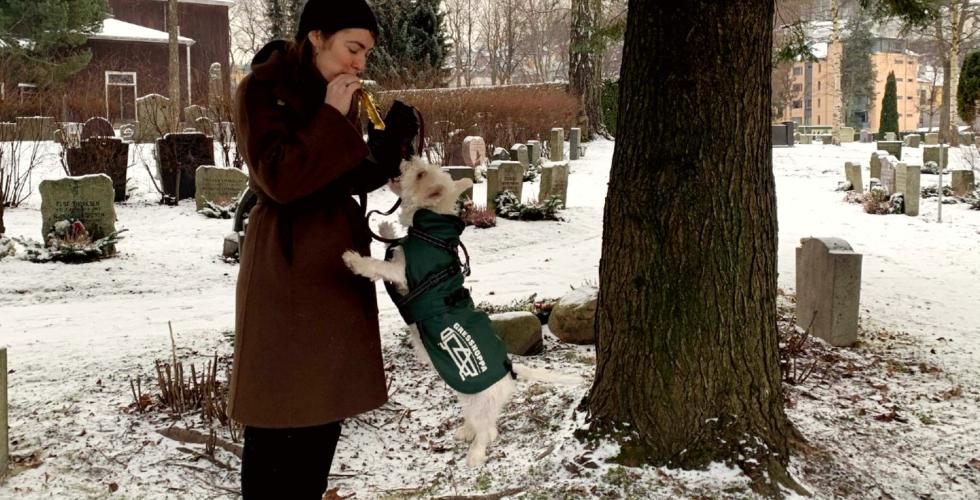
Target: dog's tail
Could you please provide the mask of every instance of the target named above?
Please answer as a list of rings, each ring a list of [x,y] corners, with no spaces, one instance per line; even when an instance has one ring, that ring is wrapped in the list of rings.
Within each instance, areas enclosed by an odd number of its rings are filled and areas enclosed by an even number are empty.
[[[512,366],[515,374],[521,378],[542,382],[549,383],[567,385],[577,385],[582,383],[583,379],[579,376],[555,372],[550,370],[544,369],[533,368],[515,363]]]

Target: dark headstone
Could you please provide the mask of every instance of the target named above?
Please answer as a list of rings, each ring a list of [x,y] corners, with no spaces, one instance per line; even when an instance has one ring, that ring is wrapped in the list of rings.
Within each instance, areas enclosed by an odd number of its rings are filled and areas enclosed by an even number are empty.
[[[93,117],[86,121],[82,128],[80,136],[82,141],[95,137],[113,137],[116,135],[112,125],[107,119],[100,117]]]
[[[79,176],[95,174],[106,174],[111,178],[115,196],[114,201],[118,202],[126,199],[126,189],[129,145],[125,143],[120,139],[108,137],[96,137],[81,141],[80,148],[66,148],[66,161],[70,176]]]
[[[165,195],[179,199],[194,198],[196,192],[195,175],[197,168],[202,165],[214,165],[214,159],[213,140],[202,133],[181,133],[179,134],[168,134],[156,142],[156,151],[158,163],[158,172]],[[178,183],[179,177],[179,195],[177,189]]]

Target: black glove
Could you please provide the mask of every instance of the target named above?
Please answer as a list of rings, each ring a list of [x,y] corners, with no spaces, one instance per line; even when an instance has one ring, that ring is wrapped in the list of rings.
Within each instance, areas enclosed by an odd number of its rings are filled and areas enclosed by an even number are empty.
[[[419,132],[419,120],[414,108],[396,100],[392,105],[385,118],[385,130],[376,130],[371,122],[368,123],[368,146],[372,156],[377,164],[389,172],[391,178],[398,177],[400,173],[400,164],[403,159],[409,159],[414,153],[413,141]]]

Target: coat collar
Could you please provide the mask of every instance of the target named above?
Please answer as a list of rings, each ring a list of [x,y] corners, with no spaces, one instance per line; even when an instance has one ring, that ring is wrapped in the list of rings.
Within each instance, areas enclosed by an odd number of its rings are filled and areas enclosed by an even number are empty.
[[[298,54],[290,49],[290,43],[284,40],[275,40],[265,45],[254,57],[251,66],[254,79],[271,83],[273,95],[284,105],[301,115],[312,116],[323,102],[327,83],[313,66],[302,62]]]

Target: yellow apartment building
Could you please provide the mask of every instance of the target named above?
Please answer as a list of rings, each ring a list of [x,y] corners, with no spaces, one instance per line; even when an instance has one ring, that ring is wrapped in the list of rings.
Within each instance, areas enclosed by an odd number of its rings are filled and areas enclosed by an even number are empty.
[[[856,104],[856,109],[849,111],[855,114],[864,126],[874,132],[878,132],[882,97],[889,72],[894,72],[896,80],[900,131],[911,131],[920,127],[920,110],[923,104],[928,107],[928,89],[931,85],[919,80],[919,56],[906,49],[904,40],[884,38],[874,39],[871,61],[876,74],[875,97],[869,102]],[[829,92],[829,65],[826,57],[828,43],[814,44],[814,54],[817,60],[796,62],[792,67],[791,81],[793,97],[783,114],[799,125],[831,125],[832,108]]]

